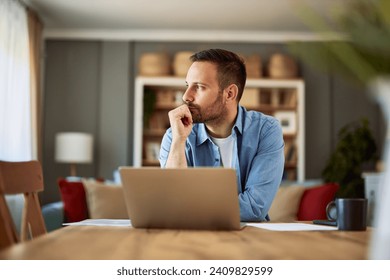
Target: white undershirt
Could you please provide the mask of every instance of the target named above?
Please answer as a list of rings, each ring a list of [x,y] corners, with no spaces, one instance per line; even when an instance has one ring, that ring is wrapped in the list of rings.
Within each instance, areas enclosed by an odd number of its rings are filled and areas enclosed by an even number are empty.
[[[234,168],[232,161],[233,150],[235,141],[232,135],[231,135],[226,138],[215,138],[210,136],[212,140],[219,148],[221,157],[222,165],[222,166],[226,167],[230,167]]]

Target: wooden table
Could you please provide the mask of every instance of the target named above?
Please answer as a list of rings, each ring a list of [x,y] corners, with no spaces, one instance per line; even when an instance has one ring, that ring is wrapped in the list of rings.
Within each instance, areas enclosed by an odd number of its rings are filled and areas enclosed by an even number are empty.
[[[122,259],[166,259],[170,260],[181,259],[185,260],[192,259],[204,260],[217,259],[263,259],[270,260],[295,259],[299,260],[310,259],[367,259],[369,242],[372,229],[358,232],[330,231],[306,231],[290,232],[270,231],[253,227],[246,227],[239,231],[207,231],[140,229],[122,227],[70,226],[52,232],[33,240],[13,246],[0,252],[0,259],[70,259],[74,260],[83,259],[97,260]]]

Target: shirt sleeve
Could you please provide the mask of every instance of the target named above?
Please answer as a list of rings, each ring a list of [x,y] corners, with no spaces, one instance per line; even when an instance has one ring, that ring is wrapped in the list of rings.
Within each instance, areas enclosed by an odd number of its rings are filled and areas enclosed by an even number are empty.
[[[171,128],[169,128],[164,135],[161,144],[159,158],[160,166],[163,168],[165,168],[169,153],[171,145],[172,139],[172,135]]]
[[[269,220],[268,216],[268,212],[281,182],[284,168],[284,145],[282,129],[279,122],[275,120],[268,123],[266,128],[261,129],[261,133],[257,152],[248,170],[246,181],[243,192],[239,194],[240,212],[241,221],[260,221]]]

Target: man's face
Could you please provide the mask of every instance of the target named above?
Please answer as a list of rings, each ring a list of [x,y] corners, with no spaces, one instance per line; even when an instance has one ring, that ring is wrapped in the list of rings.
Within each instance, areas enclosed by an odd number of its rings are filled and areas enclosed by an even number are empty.
[[[183,97],[184,102],[187,104],[191,113],[194,123],[217,123],[225,119],[226,113],[226,107],[223,98],[223,92],[219,88],[217,73],[217,66],[208,62],[194,62],[189,69],[186,77],[187,89]]]

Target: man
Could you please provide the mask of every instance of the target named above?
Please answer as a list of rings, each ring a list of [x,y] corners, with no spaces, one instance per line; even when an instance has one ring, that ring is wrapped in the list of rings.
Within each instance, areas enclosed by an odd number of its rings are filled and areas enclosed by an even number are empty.
[[[260,221],[269,220],[268,212],[281,181],[284,165],[284,147],[283,136],[280,124],[275,118],[253,111],[249,111],[238,105],[244,89],[246,80],[246,70],[242,59],[234,53],[219,49],[211,49],[199,52],[191,56],[192,64],[188,71],[186,79],[187,89],[183,96],[184,104],[169,112],[170,127],[163,137],[160,153],[160,163],[162,167],[171,168],[176,167],[201,166],[228,167],[235,168],[237,173],[240,210],[241,221]]]

